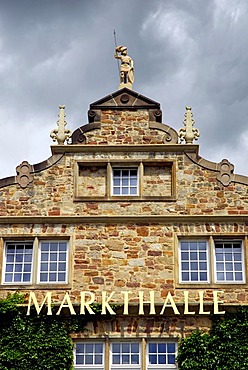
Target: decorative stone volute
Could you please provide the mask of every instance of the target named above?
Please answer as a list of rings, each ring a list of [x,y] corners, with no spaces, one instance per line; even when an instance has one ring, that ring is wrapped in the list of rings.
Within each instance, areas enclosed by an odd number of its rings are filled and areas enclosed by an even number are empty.
[[[185,143],[188,144],[193,144],[193,140],[198,140],[198,138],[200,135],[199,131],[198,129],[193,127],[195,123],[194,119],[193,118],[192,107],[186,106],[186,113],[184,114],[185,118],[183,122],[185,126],[179,130],[178,134],[181,141],[185,140]]]
[[[23,161],[20,165],[16,167],[17,177],[16,175],[16,180],[20,187],[24,189],[25,188],[33,181],[32,167],[27,161]]]
[[[217,179],[222,185],[227,186],[233,181],[233,175],[234,167],[227,159],[223,159],[218,165],[219,174],[217,175]]]
[[[67,123],[65,120],[66,115],[65,112],[65,107],[66,106],[62,105],[60,106],[59,107],[59,116],[58,114],[59,120],[57,121],[58,129],[51,130],[50,137],[51,137],[53,141],[57,141],[58,145],[64,145],[64,141],[68,141],[72,134],[71,130],[67,129],[65,129],[65,127]]]

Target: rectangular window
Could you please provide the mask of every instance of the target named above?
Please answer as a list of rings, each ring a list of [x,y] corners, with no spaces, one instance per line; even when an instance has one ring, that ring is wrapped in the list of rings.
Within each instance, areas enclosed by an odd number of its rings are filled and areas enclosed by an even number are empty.
[[[147,369],[149,370],[164,369],[175,369],[176,367],[176,343],[174,342],[159,342],[153,341],[148,343],[147,348],[147,352],[148,364]]]
[[[241,283],[245,283],[245,277],[244,248],[242,240],[218,240],[212,237],[205,240],[181,240],[179,248],[179,283],[227,283],[232,284]]]
[[[140,344],[137,342],[121,342],[117,343],[112,343],[111,346],[111,370],[118,369],[140,369]]]
[[[98,159],[90,161],[81,161],[76,163],[74,182],[74,201],[78,202],[83,201],[121,201],[132,197],[132,201],[176,201],[176,160],[142,158],[142,160],[135,158],[131,159],[123,158],[121,159]]]
[[[176,369],[177,342],[173,341],[159,340],[159,341],[155,339],[146,341],[136,340],[128,340],[126,341],[113,339],[105,347],[105,340],[92,342],[92,340],[77,341],[75,344],[74,357],[74,367],[78,370],[102,370],[106,369],[111,370],[140,370],[144,368],[147,370],[153,370]]]
[[[181,282],[194,282],[192,283],[201,282],[208,282],[208,249],[206,241],[181,241],[180,249],[181,271]]]
[[[104,344],[99,342],[100,343],[93,343],[89,342],[81,343],[81,342],[75,344],[75,369],[79,369],[90,370],[96,369],[103,370],[104,368]]]
[[[37,284],[35,283],[46,284],[55,283],[64,284],[68,282],[68,262],[69,258],[68,249],[68,241],[41,241],[39,242],[37,238],[33,241],[5,241],[5,249],[3,261],[3,276],[2,280],[3,284],[10,284],[14,285],[25,284]]]
[[[216,278],[216,282],[223,282],[223,283],[227,282],[231,283],[240,282],[244,282],[244,267],[243,260],[244,262],[243,254],[242,241],[231,242],[233,241],[215,241],[215,256]]]
[[[4,279],[4,283],[11,284],[17,284],[24,283],[26,284],[31,282],[32,274],[33,252],[33,243],[27,242],[17,243],[19,242],[7,242],[5,249],[5,266]]]
[[[67,254],[67,242],[49,242],[45,241],[40,243],[40,264],[39,283],[67,283],[67,263],[68,259]]]
[[[112,195],[115,196],[135,196],[139,195],[138,192],[138,168],[132,167],[134,168],[117,168],[113,167],[112,172]]]

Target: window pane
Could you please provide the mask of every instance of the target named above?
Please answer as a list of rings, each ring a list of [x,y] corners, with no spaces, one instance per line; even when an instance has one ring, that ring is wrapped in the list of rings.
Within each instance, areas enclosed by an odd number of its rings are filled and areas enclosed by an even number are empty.
[[[124,342],[120,343],[112,343],[111,347],[112,355],[112,360],[111,360],[113,365],[117,364],[122,365],[139,365],[140,361],[140,353],[139,355],[140,348],[139,343],[127,342]]]
[[[207,243],[204,241],[181,241],[180,246],[181,268],[181,282],[207,282],[208,278],[207,250]]]
[[[241,282],[243,279],[243,275],[242,252],[242,242],[222,241],[224,242],[215,242],[215,250],[216,272],[216,281],[229,282],[236,282],[234,281]]]
[[[112,191],[113,195],[137,195],[138,193],[138,168],[131,168],[133,169],[125,168],[122,168],[118,169],[113,169],[112,175],[113,187]]]
[[[5,268],[4,279],[4,283],[30,283],[31,281],[32,260],[33,256],[33,244],[28,242],[24,243],[7,242],[5,248],[5,263],[4,270]]]
[[[148,369],[154,370],[156,367],[153,365],[175,365],[176,351],[176,344],[172,342],[153,342],[148,344]],[[159,368],[163,369],[166,367],[160,367]],[[175,368],[174,366],[172,367]]]
[[[40,253],[41,253],[40,262],[40,282],[53,283],[66,283],[67,267],[68,252],[67,251],[68,246],[66,242],[41,242]]]
[[[103,343],[92,343],[86,342],[85,344],[81,343],[76,343],[75,346],[76,351],[75,362],[76,365],[82,365],[82,368],[88,369],[90,368],[94,369],[95,368],[91,366],[93,365],[103,365]],[[99,369],[103,370],[103,367],[99,367]]]

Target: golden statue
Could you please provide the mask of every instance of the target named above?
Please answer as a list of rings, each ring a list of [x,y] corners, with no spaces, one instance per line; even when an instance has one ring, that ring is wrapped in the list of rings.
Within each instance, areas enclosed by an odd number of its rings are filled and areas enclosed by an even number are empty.
[[[120,82],[119,89],[126,87],[130,89],[132,89],[132,84],[134,81],[134,66],[133,61],[131,57],[127,55],[127,47],[123,46],[117,46],[116,48],[116,52],[114,55],[114,57],[121,60],[120,73]],[[117,54],[120,53],[120,55]]]

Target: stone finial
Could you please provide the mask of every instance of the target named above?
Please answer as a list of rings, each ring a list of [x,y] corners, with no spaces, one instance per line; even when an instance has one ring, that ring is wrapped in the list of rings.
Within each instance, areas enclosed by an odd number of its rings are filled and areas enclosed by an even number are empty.
[[[60,106],[59,107],[59,115],[58,113],[59,120],[57,121],[58,129],[55,129],[51,131],[50,136],[51,137],[53,141],[57,141],[58,145],[64,145],[64,141],[68,141],[72,134],[71,130],[67,129],[65,129],[65,127],[67,123],[65,120],[66,115],[65,112],[65,107],[66,106],[62,105]]]
[[[178,134],[181,141],[185,140],[186,144],[193,144],[193,140],[198,140],[198,138],[200,135],[200,134],[198,129],[193,127],[195,123],[195,122],[193,118],[192,107],[186,106],[186,113],[184,114],[185,118],[183,122],[185,126],[179,130]]]
[[[131,57],[127,55],[127,47],[121,45],[116,47],[116,52],[114,55],[115,58],[121,60],[121,63],[119,71],[120,71],[120,82],[119,89],[126,87],[130,89],[132,89],[132,85],[134,81],[134,65],[133,61]],[[121,54],[119,56],[118,52],[119,53]]]

